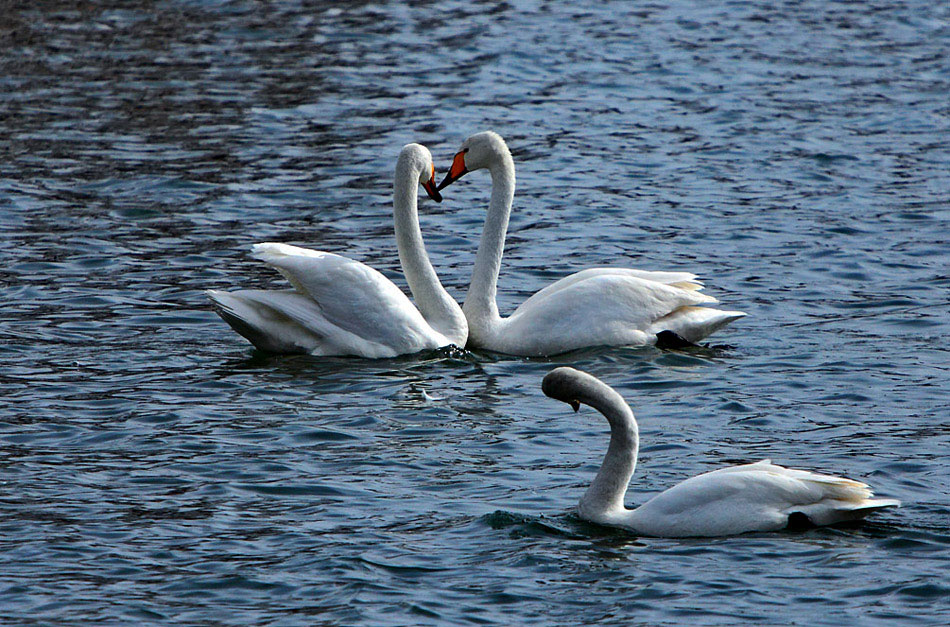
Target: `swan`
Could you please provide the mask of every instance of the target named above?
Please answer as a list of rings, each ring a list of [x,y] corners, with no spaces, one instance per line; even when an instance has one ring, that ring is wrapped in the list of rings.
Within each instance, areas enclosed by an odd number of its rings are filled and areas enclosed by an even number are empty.
[[[294,289],[274,291],[269,290],[207,291],[217,313],[240,334],[261,350],[279,353],[306,353],[323,356],[346,355],[370,358],[384,358],[452,345],[464,347],[468,332],[467,322],[460,307],[442,286],[425,250],[417,213],[417,185],[421,184],[437,203],[442,197],[435,188],[434,171],[430,151],[420,144],[408,144],[401,150],[396,164],[393,201],[396,240],[400,261],[418,309],[401,290],[381,273],[364,264],[333,253],[306,249],[279,243],[261,243],[253,246],[252,255],[274,268],[289,280]]]
[[[542,381],[542,390],[546,396],[569,403],[576,412],[582,402],[601,412],[609,422],[611,434],[606,456],[594,480],[579,502],[577,513],[581,518],[602,525],[624,528],[642,535],[665,537],[723,536],[755,531],[772,531],[807,523],[819,526],[860,519],[879,509],[899,506],[901,502],[891,499],[873,499],[869,486],[852,480],[774,465],[768,459],[751,464],[727,467],[690,478],[659,494],[634,510],[625,509],[623,499],[636,465],[639,443],[637,423],[629,406],[615,390],[591,375],[569,367],[559,367],[549,372]]]
[[[515,185],[514,165],[508,147],[497,133],[486,131],[471,136],[464,141],[439,189],[441,190],[470,171],[488,168],[492,182],[491,199],[476,257],[471,283],[462,307],[469,324],[469,346],[522,356],[546,356],[590,346],[650,345],[668,339],[674,345],[697,342],[728,323],[747,315],[737,311],[722,311],[703,306],[718,302],[714,298],[701,293],[702,285],[694,274],[685,272],[653,272],[622,268],[592,268],[573,274],[546,287],[527,299],[507,318],[500,317],[496,302],[497,284]]]

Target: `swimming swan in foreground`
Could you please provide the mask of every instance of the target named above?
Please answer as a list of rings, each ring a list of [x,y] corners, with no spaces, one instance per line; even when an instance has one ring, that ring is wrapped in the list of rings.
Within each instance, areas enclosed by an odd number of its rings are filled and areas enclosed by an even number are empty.
[[[435,188],[434,171],[430,151],[419,144],[408,144],[401,151],[396,164],[393,201],[396,238],[400,261],[418,309],[401,290],[381,273],[362,263],[328,252],[316,251],[278,243],[261,243],[253,246],[253,256],[273,267],[289,280],[294,289],[275,291],[268,290],[214,291],[207,292],[220,316],[255,346],[264,351],[282,353],[309,353],[315,355],[351,355],[372,358],[383,358],[451,345],[464,347],[468,333],[467,322],[460,307],[442,286],[425,250],[417,214],[417,185],[422,184],[431,198],[439,202],[442,198]]]
[[[473,135],[464,141],[439,189],[439,191],[472,170],[488,169],[492,180],[491,198],[468,292],[462,308],[469,323],[469,348],[481,348],[503,353],[528,356],[547,356],[589,346],[651,345],[657,343],[658,334],[665,331],[679,341],[696,342],[745,314],[737,311],[722,311],[703,306],[716,303],[715,299],[700,292],[702,285],[694,274],[685,272],[653,272],[622,268],[596,268],[584,270],[562,279],[531,296],[507,318],[500,317],[496,302],[497,284],[515,186],[514,166],[508,147],[498,134],[488,131]]]
[[[542,390],[548,396],[568,403],[577,411],[582,402],[601,412],[609,421],[611,433],[607,454],[593,482],[581,499],[577,511],[581,518],[599,524],[627,529],[642,535],[665,537],[722,536],[755,531],[771,531],[806,522],[821,525],[857,520],[879,509],[899,506],[901,502],[891,499],[872,499],[872,490],[865,484],[847,479],[777,466],[766,460],[747,465],[727,467],[690,478],[659,494],[634,510],[625,509],[623,499],[636,465],[639,444],[637,423],[629,406],[617,392],[593,376],[569,367],[559,367],[549,372],[542,381]]]

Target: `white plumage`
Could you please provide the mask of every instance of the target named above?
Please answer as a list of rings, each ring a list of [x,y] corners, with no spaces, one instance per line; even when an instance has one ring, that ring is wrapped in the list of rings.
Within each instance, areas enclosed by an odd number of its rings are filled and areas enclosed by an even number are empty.
[[[507,318],[500,317],[496,302],[497,283],[514,192],[515,179],[514,166],[509,150],[501,137],[491,131],[476,134],[466,139],[440,189],[472,170],[484,168],[490,170],[492,181],[491,199],[476,259],[471,284],[463,306],[469,325],[469,347],[483,348],[503,353],[532,356],[551,355],[589,346],[647,345],[656,343],[658,333],[670,330],[689,342],[697,342],[728,323],[744,316],[743,312],[718,310],[705,306],[718,302],[713,298],[701,293],[702,285],[694,274],[685,272],[653,272],[623,268],[597,268],[581,271],[560,280],[531,296]]]
[[[409,144],[402,151],[397,162],[394,195],[394,210],[397,244],[410,288],[418,303],[418,309],[399,288],[379,272],[364,264],[329,252],[316,251],[280,243],[262,243],[253,246],[253,256],[279,271],[291,283],[292,290],[244,290],[232,292],[208,291],[218,313],[239,333],[261,350],[280,353],[308,353],[316,355],[352,355],[371,358],[388,357],[451,345],[464,346],[467,338],[467,323],[459,306],[442,287],[425,251],[418,222],[416,190],[420,182],[434,190],[433,169],[429,150],[417,144]]]
[[[636,465],[639,443],[637,424],[630,408],[617,392],[591,375],[564,366],[548,373],[542,383],[543,393],[577,407],[583,402],[602,412],[610,424],[611,434],[608,450],[600,470],[577,506],[580,518],[600,524],[628,529],[642,535],[667,537],[722,536],[754,531],[773,531],[787,527],[792,516],[803,516],[814,525],[827,525],[860,519],[879,509],[899,506],[899,500],[875,499],[868,485],[849,479],[782,467],[765,460],[756,463],[719,469],[690,478],[659,494],[636,509],[628,510],[622,502]]]

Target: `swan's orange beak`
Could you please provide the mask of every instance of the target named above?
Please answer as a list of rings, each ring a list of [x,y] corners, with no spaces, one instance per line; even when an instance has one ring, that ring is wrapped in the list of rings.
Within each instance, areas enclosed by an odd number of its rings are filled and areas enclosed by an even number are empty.
[[[468,172],[465,162],[465,151],[461,151],[455,155],[452,165],[447,175],[439,185],[437,190],[441,190],[461,177]]]
[[[442,196],[436,187],[434,166],[433,165],[430,177],[428,181],[422,184],[423,187],[431,199],[438,203],[442,203]]]

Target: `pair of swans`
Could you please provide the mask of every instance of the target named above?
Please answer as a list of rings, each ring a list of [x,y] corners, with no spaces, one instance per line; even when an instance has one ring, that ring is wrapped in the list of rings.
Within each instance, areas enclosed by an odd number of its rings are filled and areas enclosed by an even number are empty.
[[[639,444],[638,426],[630,407],[614,389],[589,374],[567,367],[560,367],[549,372],[542,381],[542,391],[548,396],[568,403],[576,412],[583,402],[605,415],[610,427],[610,440],[605,458],[594,480],[579,502],[577,513],[581,518],[598,524],[626,529],[641,535],[665,537],[701,537],[724,536],[756,531],[773,531],[804,524],[820,526],[858,520],[879,509],[899,506],[901,502],[891,499],[875,499],[868,485],[848,479],[773,465],[768,459],[752,464],[728,467],[694,476],[655,496],[636,509],[629,510],[624,507],[624,496],[636,466]]]
[[[386,277],[366,265],[337,255],[275,243],[255,244],[252,254],[285,275],[294,289],[281,291],[243,290],[234,292],[208,291],[217,311],[234,329],[262,351],[287,353],[302,352],[317,355],[353,355],[371,358],[389,357],[450,345],[524,356],[548,356],[590,346],[650,345],[664,335],[694,343],[745,314],[734,311],[721,311],[705,306],[718,301],[702,292],[694,274],[683,272],[653,272],[622,268],[591,268],[563,278],[530,297],[507,318],[500,317],[496,302],[497,283],[515,187],[514,163],[502,137],[489,131],[470,136],[461,146],[445,179],[436,189],[431,154],[418,143],[405,146],[397,159],[393,199],[397,248],[406,279],[418,308]],[[492,180],[491,199],[468,293],[462,308],[445,292],[427,255],[419,226],[416,187],[421,184],[433,200],[440,201],[439,191],[468,172],[487,168]]]

